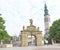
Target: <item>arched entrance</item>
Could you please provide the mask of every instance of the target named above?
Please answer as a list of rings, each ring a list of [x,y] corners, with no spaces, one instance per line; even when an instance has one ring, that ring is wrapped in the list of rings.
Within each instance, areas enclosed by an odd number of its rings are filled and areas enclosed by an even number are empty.
[[[33,35],[28,35],[28,46],[36,46],[37,41],[36,43],[36,37]]]
[[[28,25],[26,30],[24,26],[23,25],[23,30],[21,32],[21,46],[31,46],[32,45],[37,46],[41,46],[42,44],[42,35],[40,30],[39,32],[39,26],[37,29],[36,26],[33,25],[33,21],[34,20],[30,19],[30,25],[29,27]],[[30,37],[29,38],[29,36],[30,36]],[[29,40],[30,40],[30,41],[29,42]]]

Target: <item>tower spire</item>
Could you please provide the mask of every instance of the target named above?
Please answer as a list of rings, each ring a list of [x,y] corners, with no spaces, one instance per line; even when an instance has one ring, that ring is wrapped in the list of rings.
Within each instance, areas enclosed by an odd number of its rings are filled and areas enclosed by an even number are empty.
[[[44,12],[44,16],[47,15],[49,15],[48,12],[47,6],[45,1]]]
[[[48,38],[48,34],[50,27],[50,17],[49,16],[51,15],[49,15],[46,3],[45,1],[44,10],[44,17],[45,29],[45,35],[44,36],[46,40]]]

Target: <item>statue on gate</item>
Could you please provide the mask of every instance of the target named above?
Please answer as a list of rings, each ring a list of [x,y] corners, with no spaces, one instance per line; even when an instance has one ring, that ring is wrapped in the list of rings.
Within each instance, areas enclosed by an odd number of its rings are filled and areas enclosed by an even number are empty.
[[[30,20],[30,25],[34,24],[33,23],[33,20],[31,18]]]

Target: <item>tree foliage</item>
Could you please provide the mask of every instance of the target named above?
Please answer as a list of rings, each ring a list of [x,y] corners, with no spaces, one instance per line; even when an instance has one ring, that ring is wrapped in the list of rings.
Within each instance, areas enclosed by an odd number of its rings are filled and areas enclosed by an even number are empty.
[[[10,37],[5,29],[4,23],[5,25],[5,21],[1,16],[0,14],[0,41],[9,41],[10,39]]]
[[[55,41],[60,42],[60,19],[59,19],[55,21],[54,21],[51,27],[50,28],[49,35],[48,39],[53,39]]]

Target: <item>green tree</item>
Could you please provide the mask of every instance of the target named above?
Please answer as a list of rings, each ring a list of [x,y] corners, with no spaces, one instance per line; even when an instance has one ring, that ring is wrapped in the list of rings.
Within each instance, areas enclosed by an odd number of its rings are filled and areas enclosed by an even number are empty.
[[[60,42],[60,19],[59,19],[55,21],[54,21],[51,27],[50,28],[49,35],[48,39],[58,42]]]
[[[4,23],[5,25],[5,20],[1,17],[1,13],[0,16],[0,41],[10,41],[10,37],[5,29]]]

